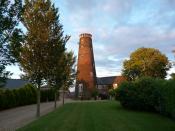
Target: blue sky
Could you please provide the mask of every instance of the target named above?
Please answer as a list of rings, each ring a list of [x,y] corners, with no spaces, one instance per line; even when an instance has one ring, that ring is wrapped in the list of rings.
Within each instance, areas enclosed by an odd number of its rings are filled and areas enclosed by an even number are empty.
[[[175,0],[52,0],[55,6],[59,8],[60,17],[60,21],[63,26],[64,31],[66,35],[71,35],[71,38],[67,44],[68,50],[74,51],[75,55],[78,56],[78,48],[79,34],[84,33],[91,33],[93,41],[94,55],[96,67],[97,76],[103,76],[120,75],[122,68],[122,64],[125,59],[129,58],[130,53],[140,47],[150,47],[159,49],[163,53],[168,57],[170,61],[175,60],[172,50],[175,49]],[[20,72],[18,66],[11,66],[6,69],[14,72],[12,78],[19,78]],[[175,69],[171,69],[170,72],[175,72]]]

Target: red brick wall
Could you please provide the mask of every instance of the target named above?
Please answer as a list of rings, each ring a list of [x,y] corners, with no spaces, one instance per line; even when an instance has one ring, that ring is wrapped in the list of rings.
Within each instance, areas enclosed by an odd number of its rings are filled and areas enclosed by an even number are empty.
[[[116,76],[115,80],[114,78],[113,86],[113,88],[116,83],[118,87],[122,82],[123,82],[127,80],[126,77],[122,76]]]

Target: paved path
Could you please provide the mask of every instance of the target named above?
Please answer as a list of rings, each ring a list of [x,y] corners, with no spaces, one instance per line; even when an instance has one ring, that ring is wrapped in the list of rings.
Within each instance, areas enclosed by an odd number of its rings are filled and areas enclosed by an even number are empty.
[[[0,131],[12,131],[27,124],[36,119],[36,104],[32,105],[29,105],[15,108],[7,110],[1,111],[0,112]],[[54,102],[48,102],[46,103],[41,103],[40,108],[41,116],[46,114],[54,110]],[[62,101],[58,101],[57,103],[57,107],[60,107],[58,106],[62,105]],[[73,101],[68,99],[64,102],[67,103],[71,102]]]

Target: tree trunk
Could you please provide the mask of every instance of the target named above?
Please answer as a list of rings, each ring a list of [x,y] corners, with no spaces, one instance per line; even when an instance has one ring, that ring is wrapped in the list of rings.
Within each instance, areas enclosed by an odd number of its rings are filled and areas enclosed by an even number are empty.
[[[37,93],[37,111],[36,116],[39,117],[40,117],[40,84],[38,84]]]
[[[64,93],[65,95],[64,90],[64,86],[63,89],[63,95],[61,96],[63,96],[62,100],[63,98],[62,103],[64,106]]]
[[[55,96],[54,107],[56,110],[57,104],[57,91],[55,89]]]

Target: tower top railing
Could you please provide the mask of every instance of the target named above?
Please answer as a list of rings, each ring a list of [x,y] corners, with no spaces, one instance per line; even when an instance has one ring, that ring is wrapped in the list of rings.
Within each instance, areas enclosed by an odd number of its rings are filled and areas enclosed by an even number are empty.
[[[91,39],[92,35],[88,33],[82,33],[82,35],[81,33],[79,37],[81,38],[84,37],[90,37]]]

